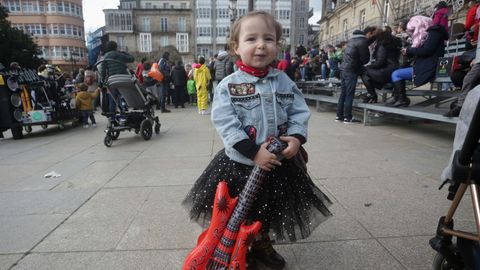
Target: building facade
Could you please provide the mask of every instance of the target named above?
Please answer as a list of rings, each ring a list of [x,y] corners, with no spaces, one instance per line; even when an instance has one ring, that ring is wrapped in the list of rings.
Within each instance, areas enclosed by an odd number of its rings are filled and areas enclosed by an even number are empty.
[[[233,20],[247,13],[248,9],[248,0],[195,0],[195,14],[196,55],[211,56],[221,50],[225,50],[230,26]],[[308,19],[313,15],[313,11],[309,9],[309,0],[279,0],[275,1],[257,0],[253,2],[253,10],[263,10],[273,14],[283,27],[283,35],[286,45],[292,45],[292,51],[296,44],[302,44],[307,45],[308,39]]]
[[[82,0],[1,0],[0,3],[9,10],[9,15],[8,19],[13,27],[20,29],[33,36],[33,40],[37,43],[42,53],[39,57],[43,57],[50,64],[57,65],[64,70],[71,71],[78,69],[78,67],[84,67],[87,63],[87,52],[85,44],[84,29],[84,23],[82,9]]]
[[[89,32],[87,35],[87,40],[88,60],[88,64],[90,65],[94,65],[99,59],[102,50],[106,45],[107,40],[107,36],[105,34],[105,27],[101,27],[99,28],[93,32]]]
[[[354,30],[358,29],[362,30],[367,26],[375,26],[380,27],[389,26],[393,27],[400,21],[406,21],[413,16],[420,14],[430,16],[433,12],[435,4],[439,1],[431,0],[331,0],[322,0],[322,6],[323,6],[321,18],[319,22],[320,28],[318,38],[319,45],[323,47],[329,44],[335,45],[342,41],[348,40]],[[454,14],[450,15],[450,19],[461,19],[462,16],[458,16],[458,10],[461,13],[464,1],[451,0],[447,2],[453,6]]]
[[[105,32],[109,39],[117,42],[119,49],[133,54],[138,60],[142,57],[146,57],[150,60],[159,60],[162,53],[170,48],[174,47],[182,59],[185,63],[193,61],[195,52],[194,19],[194,9],[192,0],[163,1],[155,0],[120,0],[120,4],[119,9],[108,9],[104,10],[106,23]]]

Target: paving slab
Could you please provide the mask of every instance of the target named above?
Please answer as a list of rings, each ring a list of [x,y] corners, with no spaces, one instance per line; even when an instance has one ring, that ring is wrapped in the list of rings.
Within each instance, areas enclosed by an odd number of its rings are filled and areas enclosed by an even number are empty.
[[[68,215],[56,214],[54,215],[36,215],[14,216],[0,216],[0,254],[19,253],[29,251],[43,239],[47,235],[55,229]]]
[[[399,261],[405,266],[409,269],[431,269],[433,259],[436,253],[430,246],[428,241],[434,236],[418,236],[414,237],[382,238],[378,239],[378,241]]]
[[[18,261],[23,255],[24,254],[16,254],[12,255],[0,255],[0,270],[6,270],[8,269]]]

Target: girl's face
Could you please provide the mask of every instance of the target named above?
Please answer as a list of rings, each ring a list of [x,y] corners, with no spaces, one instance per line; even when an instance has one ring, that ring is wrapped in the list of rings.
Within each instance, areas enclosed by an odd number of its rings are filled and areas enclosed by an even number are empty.
[[[274,26],[268,26],[264,20],[258,16],[246,18],[243,22],[240,28],[237,47],[234,50],[237,55],[239,55],[243,63],[254,68],[260,69],[264,69],[273,62],[276,57],[278,49]]]

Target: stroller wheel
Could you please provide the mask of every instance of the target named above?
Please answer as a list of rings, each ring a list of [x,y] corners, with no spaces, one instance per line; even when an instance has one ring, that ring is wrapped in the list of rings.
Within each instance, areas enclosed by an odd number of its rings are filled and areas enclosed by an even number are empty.
[[[112,133],[111,131],[111,136],[113,140],[117,140],[120,134],[120,131],[113,131]]]
[[[144,119],[141,123],[140,128],[140,133],[144,140],[148,140],[151,138],[152,134],[152,126],[151,122],[148,119]]]
[[[159,134],[160,130],[160,124],[158,123],[156,123],[154,128],[155,134]]]
[[[24,127],[24,128],[27,133],[31,133],[32,131],[32,127],[29,125],[25,126]]]
[[[104,145],[108,147],[111,147],[113,143],[113,139],[110,135],[106,135],[104,139]]]

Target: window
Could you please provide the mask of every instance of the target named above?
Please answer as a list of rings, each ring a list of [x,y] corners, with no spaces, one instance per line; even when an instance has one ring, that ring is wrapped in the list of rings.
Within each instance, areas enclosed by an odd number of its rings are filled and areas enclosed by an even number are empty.
[[[150,18],[148,17],[144,17],[143,20],[143,31],[148,32],[150,32]]]
[[[227,18],[228,20],[229,16],[228,9],[226,8],[221,8],[217,9],[217,18]]]
[[[359,24],[360,30],[364,30],[365,26],[366,13],[365,9],[364,9],[360,11],[359,20]]]
[[[168,9],[169,8],[169,4],[167,3],[163,3],[163,7],[164,9]]]
[[[187,4],[185,3],[181,3],[180,6],[181,9],[186,9],[187,8]]]
[[[146,9],[151,9],[152,7],[152,3],[146,3],[145,6]]]
[[[289,20],[290,18],[290,11],[288,10],[279,10],[278,13],[278,19],[284,19]]]
[[[289,37],[290,37],[290,29],[288,28],[283,28],[282,31],[282,36],[286,38]]]
[[[331,26],[329,32],[329,38],[332,39],[333,37],[333,33],[334,29],[333,31],[333,26]]]
[[[21,10],[20,1],[18,0],[11,0],[7,2],[7,7],[10,12],[20,12]]]
[[[151,52],[152,50],[151,33],[140,33],[139,40],[140,44],[139,49],[140,52]]]
[[[199,37],[205,36],[210,37],[211,35],[211,28],[209,27],[198,27],[197,29],[197,33]]]
[[[176,36],[176,42],[177,50],[181,53],[188,53],[189,50],[188,49],[189,46],[188,41],[188,33],[177,33]]]
[[[209,48],[199,47],[197,47],[197,53],[200,57],[201,56],[207,57],[211,55],[210,50]]]
[[[63,13],[64,11],[63,6],[63,2],[59,1],[61,2],[57,2],[57,10],[59,13]]]
[[[184,17],[179,17],[178,20],[178,31],[182,32],[186,32],[186,18]]]
[[[168,36],[161,36],[160,39],[160,47],[165,47],[169,45],[168,38]]]
[[[306,8],[306,4],[304,0],[300,1],[300,9],[298,10],[303,11],[308,10]],[[303,44],[302,42],[301,44]]]
[[[348,19],[344,19],[343,22],[343,39],[346,40],[348,39]]]
[[[120,50],[125,50],[125,40],[124,36],[117,36],[116,39],[117,45]]]
[[[210,17],[211,9],[209,8],[199,8],[198,11],[198,18],[210,18],[211,16]]]
[[[161,19],[160,17],[160,31],[163,32],[167,32],[168,30],[168,21],[166,17],[162,17]]]
[[[227,27],[217,27],[217,37],[226,37],[227,35]]]
[[[297,43],[301,44],[304,44],[305,43],[305,39],[304,35],[299,35],[298,38],[299,42]]]

